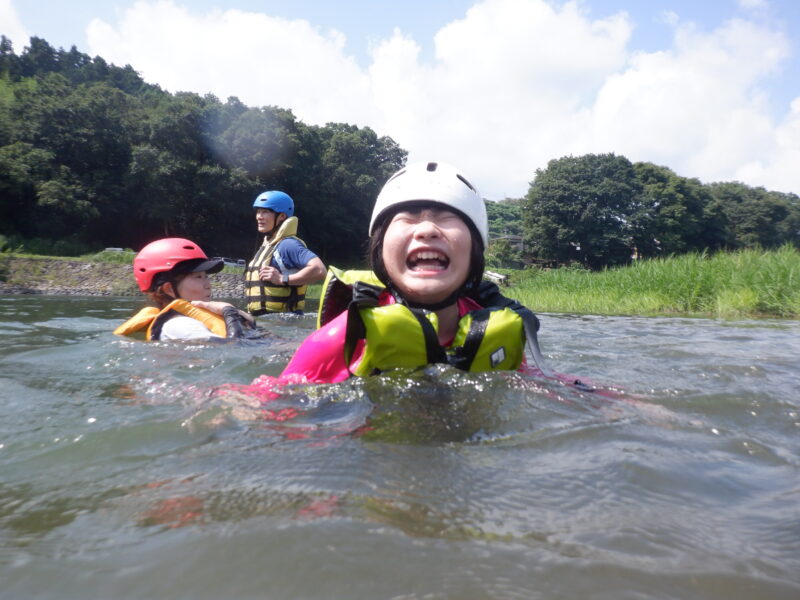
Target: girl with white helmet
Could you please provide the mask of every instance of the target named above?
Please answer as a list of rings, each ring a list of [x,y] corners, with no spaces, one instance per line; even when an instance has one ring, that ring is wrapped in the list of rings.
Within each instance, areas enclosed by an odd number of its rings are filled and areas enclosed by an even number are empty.
[[[535,341],[537,318],[521,305],[502,296],[495,285],[482,281],[488,232],[485,203],[475,187],[453,166],[436,162],[412,164],[394,174],[385,184],[375,203],[369,228],[369,257],[372,271],[341,271],[330,268],[320,303],[318,329],[302,343],[281,376],[313,382],[338,382],[352,375],[367,375],[395,368],[414,368],[432,363],[446,363],[467,371],[514,370],[523,365],[526,337],[532,344],[535,359],[540,357]]]
[[[227,338],[243,337],[246,331],[254,327],[252,318],[229,303],[211,300],[211,285],[208,275],[219,272],[223,267],[223,259],[209,259],[200,247],[192,241],[182,238],[164,238],[147,244],[135,257],[133,263],[134,276],[140,289],[149,296],[154,306],[145,307],[113,332],[119,335],[130,335],[143,330],[147,340],[177,340]]]

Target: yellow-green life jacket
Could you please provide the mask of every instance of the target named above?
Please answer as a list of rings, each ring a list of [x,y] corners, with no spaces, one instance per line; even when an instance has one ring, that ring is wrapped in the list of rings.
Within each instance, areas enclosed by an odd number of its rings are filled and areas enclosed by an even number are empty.
[[[275,286],[266,284],[259,278],[259,271],[262,266],[269,266],[271,259],[276,255],[276,251],[280,242],[290,237],[298,239],[305,247],[305,243],[296,236],[298,224],[298,217],[289,217],[282,224],[274,236],[268,240],[266,236],[262,245],[245,270],[245,293],[247,301],[247,311],[256,316],[272,312],[287,312],[302,311],[305,306],[306,285],[298,286]]]
[[[382,306],[367,307],[358,309],[366,343],[362,357],[353,374],[362,376],[395,368],[414,368],[433,363],[446,363],[465,371],[516,370],[522,363],[524,356],[525,333],[522,318],[510,308],[486,308],[470,311],[459,320],[456,334],[450,346],[442,347],[438,342],[438,321],[436,313],[409,308],[401,303]]]
[[[347,309],[353,297],[353,286],[359,282],[382,288],[383,284],[371,270],[342,270],[329,265],[321,290],[317,318],[317,328],[319,328],[342,312]]]
[[[378,298],[385,288],[372,271],[340,270],[330,266],[321,293],[317,322],[319,328],[346,309],[348,313],[347,330],[345,338],[345,360],[350,364],[358,340],[366,340],[364,353],[353,374],[361,376],[394,368],[413,368],[433,363],[447,363],[466,371],[515,370],[523,363],[526,339],[536,345],[534,353],[538,355],[538,345],[535,338],[539,323],[534,314],[517,302],[501,295],[497,286],[485,281],[472,298],[484,308],[471,311],[461,317],[453,342],[447,348],[438,344],[438,320],[435,312],[412,308],[400,303],[378,306]]]

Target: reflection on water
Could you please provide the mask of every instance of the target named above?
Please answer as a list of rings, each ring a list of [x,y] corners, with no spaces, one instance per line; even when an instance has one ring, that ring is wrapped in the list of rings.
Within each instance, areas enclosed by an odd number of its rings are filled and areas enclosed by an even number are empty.
[[[270,335],[259,343],[215,346],[143,343],[116,338],[109,332],[137,307],[134,299],[0,296],[0,597],[235,598],[800,598],[800,469],[799,322],[544,316],[541,343],[552,367],[595,380],[608,395],[585,392],[516,373],[463,374],[443,366],[321,386],[288,385],[262,402],[246,387],[257,375],[278,375],[296,346],[315,326],[312,316],[262,319]]]

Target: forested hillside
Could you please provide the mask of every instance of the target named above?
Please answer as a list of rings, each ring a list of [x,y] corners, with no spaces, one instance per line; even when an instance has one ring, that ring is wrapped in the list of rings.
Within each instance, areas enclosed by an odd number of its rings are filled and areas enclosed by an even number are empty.
[[[257,194],[266,189],[282,189],[295,198],[301,234],[326,261],[351,261],[359,258],[372,204],[384,180],[405,162],[406,152],[389,137],[378,137],[373,130],[342,123],[313,126],[302,123],[289,110],[273,106],[248,107],[232,96],[223,102],[213,96],[190,93],[169,93],[144,82],[130,66],[118,67],[71,49],[54,49],[43,39],[31,38],[30,44],[17,56],[6,37],[0,43],[0,232],[12,246],[23,242],[29,251],[62,254],[77,254],[109,246],[138,249],[154,238],[173,235],[194,238],[209,254],[248,257],[257,241],[251,204]]]
[[[169,93],[144,81],[131,66],[118,67],[76,50],[53,49],[44,39],[34,38],[18,55],[5,37],[0,40],[0,234],[8,247],[49,254],[76,255],[110,246],[137,249],[159,236],[184,236],[196,240],[209,254],[249,258],[257,242],[251,202],[261,190],[282,189],[295,198],[302,236],[325,261],[351,265],[362,259],[371,206],[384,180],[405,163],[407,153],[388,137],[379,137],[371,128],[332,122],[323,127],[304,124],[287,109],[274,106],[248,107],[234,97],[222,101],[212,95]],[[673,173],[669,168],[610,154],[555,158],[534,173],[526,197],[488,203],[491,239],[488,260],[491,267],[576,264],[595,269],[627,263],[634,259],[685,253],[800,244],[800,197],[733,182],[705,183]]]

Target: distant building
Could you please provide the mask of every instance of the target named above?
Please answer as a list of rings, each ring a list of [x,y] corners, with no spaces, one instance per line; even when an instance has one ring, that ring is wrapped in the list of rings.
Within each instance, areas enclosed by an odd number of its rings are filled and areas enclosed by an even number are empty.
[[[507,241],[510,247],[522,253],[524,249],[523,237],[520,235],[516,235],[506,234],[508,235],[503,235],[492,238],[489,242]]]

